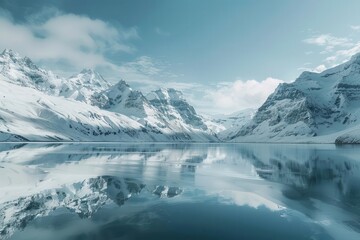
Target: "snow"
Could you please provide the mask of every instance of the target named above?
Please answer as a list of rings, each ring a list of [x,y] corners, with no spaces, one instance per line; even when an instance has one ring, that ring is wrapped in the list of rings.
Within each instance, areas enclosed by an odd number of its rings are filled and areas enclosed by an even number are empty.
[[[253,117],[256,111],[255,109],[246,109],[227,115],[224,114],[212,116],[212,121],[213,123],[218,125],[217,131],[216,131],[218,134],[220,139],[226,139],[239,129],[249,122]]]
[[[334,143],[338,136],[345,133],[348,130],[358,126],[360,118],[360,110],[358,107],[360,103],[360,55],[356,54],[350,61],[320,73],[304,72],[292,83],[286,83],[280,84],[273,94],[271,94],[263,105],[258,110],[250,122],[239,128],[231,135],[229,135],[228,140],[239,142],[247,141],[264,142],[319,142]],[[350,142],[356,142],[355,140],[357,133],[351,135],[347,134],[343,136],[341,141]]]
[[[173,89],[168,90],[168,96],[171,100],[168,104],[181,100],[187,109],[177,109],[172,106],[167,107],[172,109],[172,115],[177,119],[170,119],[166,117],[164,112],[150,103],[141,92],[133,90],[123,79],[113,86],[98,73],[91,69],[85,69],[67,79],[61,78],[48,71],[38,68],[28,57],[22,57],[18,54],[10,50],[5,50],[0,56],[0,99],[0,141],[7,141],[146,141],[216,141],[217,139],[211,131],[207,131],[206,125],[201,122],[201,117],[197,115],[194,109],[181,97],[181,93]],[[183,111],[187,111],[186,119],[184,117]],[[203,125],[198,127],[198,122]]]
[[[61,78],[49,71],[39,68],[30,59],[10,50],[5,50],[0,56],[0,141],[186,141],[285,142],[352,143],[360,143],[359,127],[360,111],[358,107],[360,103],[360,54],[353,56],[350,61],[320,73],[304,72],[292,83],[282,83],[258,110],[249,109],[229,115],[220,115],[211,117],[203,117],[188,103],[181,92],[172,88],[162,88],[151,92],[145,96],[139,91],[134,90],[123,79],[113,85],[108,82],[98,73],[91,69],[85,69],[69,78]]]

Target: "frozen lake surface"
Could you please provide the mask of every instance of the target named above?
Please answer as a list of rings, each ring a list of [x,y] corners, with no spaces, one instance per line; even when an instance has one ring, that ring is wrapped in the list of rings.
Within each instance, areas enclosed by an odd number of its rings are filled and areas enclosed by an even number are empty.
[[[0,239],[198,239],[360,239],[360,147],[354,146],[278,144],[116,144],[110,143],[54,144],[31,143],[27,144],[4,144],[0,145]]]

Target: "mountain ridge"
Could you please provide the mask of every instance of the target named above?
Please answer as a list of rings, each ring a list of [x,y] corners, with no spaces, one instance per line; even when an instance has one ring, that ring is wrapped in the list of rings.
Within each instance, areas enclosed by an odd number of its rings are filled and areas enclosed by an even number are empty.
[[[218,141],[216,135],[206,128],[199,129],[193,126],[192,123],[181,118],[176,121],[167,118],[163,112],[147,100],[141,92],[134,90],[123,80],[113,85],[108,82],[98,73],[91,69],[84,69],[79,73],[66,79],[57,76],[51,72],[38,67],[27,57],[21,57],[19,53],[6,49],[0,55],[0,94],[3,98],[0,107],[0,116],[2,120],[0,127],[0,140],[4,140],[55,141],[177,141]],[[187,105],[197,121],[202,121],[201,117],[197,114],[192,106]],[[179,117],[181,109],[173,109]],[[13,96],[22,96],[17,98]]]
[[[84,69],[68,78],[62,78],[34,64],[30,58],[21,56],[12,50],[6,49],[0,55],[0,137],[0,141],[179,141],[212,142],[219,141],[242,142],[283,142],[360,143],[360,53],[354,55],[349,61],[319,73],[305,71],[293,82],[280,84],[261,106],[256,110],[245,110],[229,116],[219,116],[212,119],[199,115],[193,106],[189,104],[181,92],[172,88],[161,88],[145,94],[132,88],[123,78],[113,85],[92,69]]]
[[[348,130],[359,126],[360,114],[360,109],[358,108],[360,101],[360,54],[356,54],[349,61],[319,73],[304,71],[293,83],[281,83],[276,89],[267,99],[263,105],[259,108],[253,118],[249,123],[242,127],[234,134],[228,137],[228,140],[235,141],[249,140],[256,141],[263,139],[267,141],[288,141],[292,142],[296,140],[316,140],[334,143],[337,136]]]

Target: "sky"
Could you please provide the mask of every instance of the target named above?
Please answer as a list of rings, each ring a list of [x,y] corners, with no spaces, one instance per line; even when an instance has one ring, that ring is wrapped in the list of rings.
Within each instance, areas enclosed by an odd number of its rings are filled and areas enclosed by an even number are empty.
[[[360,1],[341,0],[304,0],[300,1],[290,0],[170,0],[111,0],[93,1],[57,0],[0,0],[0,49],[9,48],[31,58],[36,63],[42,67],[51,70],[60,76],[65,77],[75,74],[85,68],[94,68],[113,84],[122,79],[128,82],[132,87],[145,93],[160,87],[172,87],[182,91],[187,100],[202,114],[229,114],[243,109],[259,107],[281,82],[293,82],[302,71],[313,71],[320,72],[345,61],[360,50]]]

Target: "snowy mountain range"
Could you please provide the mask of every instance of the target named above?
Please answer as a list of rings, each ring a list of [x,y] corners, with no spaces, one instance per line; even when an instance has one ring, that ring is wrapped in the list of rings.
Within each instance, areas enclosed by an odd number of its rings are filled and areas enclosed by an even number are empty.
[[[244,142],[302,142],[341,143],[360,143],[360,107],[360,54],[355,55],[347,62],[319,73],[303,72],[293,83],[281,83],[258,110],[249,109],[229,115],[218,115],[211,119],[201,116],[186,100],[180,91],[171,88],[154,90],[145,95],[141,92],[133,89],[123,79],[115,84],[109,83],[98,73],[91,69],[85,69],[69,78],[60,78],[50,71],[39,68],[27,57],[23,57],[11,50],[4,50],[0,55],[0,141],[183,141],[210,142],[221,141]]]
[[[360,54],[355,55],[347,62],[319,73],[309,72],[303,72],[294,82],[280,84],[275,91],[257,111],[252,120],[233,133],[228,136],[228,140],[237,141],[260,141],[305,142],[352,143],[360,143],[360,71]]]
[[[50,71],[39,68],[28,57],[23,57],[11,50],[5,50],[0,56],[0,141],[135,141],[219,141],[215,133],[207,127],[203,119],[185,99],[180,92],[173,89],[160,89],[150,93],[146,98],[141,92],[133,90],[123,79],[113,86],[98,73],[90,69],[85,69],[78,74],[67,79],[58,77]]]

